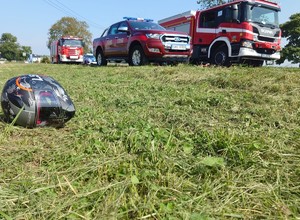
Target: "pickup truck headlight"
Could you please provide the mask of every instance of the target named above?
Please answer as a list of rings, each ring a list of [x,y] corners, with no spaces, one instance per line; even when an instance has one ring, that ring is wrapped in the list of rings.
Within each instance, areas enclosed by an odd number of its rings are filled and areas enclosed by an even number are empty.
[[[160,39],[161,35],[162,34],[149,33],[150,34],[146,34],[147,38],[158,39]]]

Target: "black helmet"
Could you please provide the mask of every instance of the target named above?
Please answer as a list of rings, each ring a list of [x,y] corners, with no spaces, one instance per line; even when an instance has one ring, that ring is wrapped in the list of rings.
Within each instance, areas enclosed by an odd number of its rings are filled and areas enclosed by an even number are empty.
[[[40,75],[22,75],[24,76],[15,77],[7,81],[3,89],[1,97],[1,105],[5,116],[8,121],[11,122],[16,118],[15,124],[27,127],[46,126],[63,127],[65,122],[71,119],[75,114],[75,108],[73,103],[61,85],[51,77]]]

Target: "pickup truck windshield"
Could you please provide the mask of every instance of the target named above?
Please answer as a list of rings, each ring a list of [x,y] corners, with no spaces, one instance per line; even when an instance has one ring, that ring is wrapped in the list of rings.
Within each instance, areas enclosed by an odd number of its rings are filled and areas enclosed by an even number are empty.
[[[129,22],[131,27],[136,30],[165,30],[165,28],[155,23],[149,22]]]
[[[62,45],[65,46],[71,46],[82,47],[83,45],[82,41],[80,40],[66,39],[62,41]]]
[[[246,7],[246,11],[247,11],[246,15],[246,19],[247,21],[256,23],[261,25],[262,26],[266,26],[279,27],[278,14],[278,10],[272,9],[274,8],[269,8],[259,4],[250,5],[252,4],[247,4]]]

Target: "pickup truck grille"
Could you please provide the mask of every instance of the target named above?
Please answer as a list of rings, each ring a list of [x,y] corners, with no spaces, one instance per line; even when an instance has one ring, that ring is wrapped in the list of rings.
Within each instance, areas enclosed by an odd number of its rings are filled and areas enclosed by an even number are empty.
[[[179,52],[184,53],[189,50],[190,50],[191,46],[190,45],[190,38],[189,36],[179,35],[163,35],[161,38],[161,40],[163,44],[166,51],[171,52]]]
[[[164,42],[177,43],[189,43],[189,37],[185,36],[164,35],[162,38],[163,43]]]

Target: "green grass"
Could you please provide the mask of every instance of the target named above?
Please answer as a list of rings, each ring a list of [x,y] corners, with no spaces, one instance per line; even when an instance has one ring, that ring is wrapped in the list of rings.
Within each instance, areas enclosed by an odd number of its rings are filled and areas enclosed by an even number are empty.
[[[61,83],[71,97],[76,107],[76,116],[61,129],[49,128],[28,129],[10,125],[0,120],[0,219],[184,219],[199,220],[222,219],[300,219],[300,69],[286,68],[206,68],[198,66],[148,66],[139,68],[119,66],[96,68],[77,65],[17,64],[0,64],[0,89],[8,79],[17,75],[32,73],[50,75]]]

